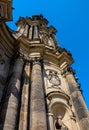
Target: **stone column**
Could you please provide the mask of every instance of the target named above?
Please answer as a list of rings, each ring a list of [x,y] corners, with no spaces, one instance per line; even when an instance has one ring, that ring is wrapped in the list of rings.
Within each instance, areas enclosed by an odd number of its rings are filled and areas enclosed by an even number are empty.
[[[19,104],[20,94],[21,78],[23,67],[24,62],[23,62],[22,58],[18,58],[15,62],[12,72],[11,78],[9,83],[8,86],[8,87],[5,100],[3,105],[0,117],[0,130],[15,130],[17,126],[18,122],[17,123],[18,119],[18,112]]]
[[[56,47],[58,44],[58,43],[56,39],[55,34],[52,34],[53,41],[54,41]]]
[[[31,39],[32,39],[33,27],[34,26],[30,26],[29,33],[29,34],[28,38]]]
[[[89,128],[89,113],[85,103],[82,95],[80,89],[79,91],[78,85],[75,79],[73,74],[73,70],[71,68],[67,68],[66,73],[66,78],[69,86],[70,92],[70,94],[72,99],[76,114],[78,123],[80,127],[81,130],[88,130]]]
[[[19,36],[23,34],[24,32],[24,25],[21,25],[21,29],[20,27],[18,34],[19,34]]]
[[[42,76],[42,72],[41,63],[39,58],[35,58],[37,59],[34,59],[32,67],[31,87],[31,97],[30,101],[31,99],[30,104],[30,130],[47,130],[46,114],[45,102],[44,95],[44,91],[43,84],[42,79],[43,81]]]
[[[20,31],[22,25],[20,24],[19,23],[17,30],[17,32]]]
[[[24,35],[25,36],[26,36],[27,38],[28,34],[29,25],[28,24],[25,26]]]
[[[54,126],[53,115],[52,113],[48,113],[48,118],[49,128],[47,129],[51,130],[54,130]]]
[[[19,130],[27,130],[27,129],[28,125],[27,127],[28,121],[28,109],[29,95],[29,91],[30,83],[29,85],[30,77],[30,63],[26,63],[24,70],[23,78],[24,82],[23,80],[22,94],[21,103],[20,115],[19,126]]]
[[[50,37],[49,42],[49,46],[53,47],[54,49],[55,47],[55,45],[53,40],[52,37]]]
[[[38,39],[38,28],[35,24],[34,29],[34,33],[33,37],[34,39]]]

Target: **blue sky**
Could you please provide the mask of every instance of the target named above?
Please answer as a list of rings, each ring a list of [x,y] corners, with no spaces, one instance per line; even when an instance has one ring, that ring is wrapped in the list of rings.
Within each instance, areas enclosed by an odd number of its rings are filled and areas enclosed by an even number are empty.
[[[83,94],[87,105],[89,110],[89,0],[13,0],[13,8],[14,6],[15,10],[13,10],[13,21],[7,24],[13,29],[16,29],[16,27],[14,23],[18,20],[19,16],[24,16],[22,17],[30,16],[30,17],[35,14],[43,14],[44,17],[48,19],[49,23],[49,25],[53,25],[57,30],[57,38],[61,46],[61,47],[65,48],[71,52],[75,61],[75,62],[73,65],[73,67],[76,71],[76,76],[79,77],[79,82],[81,85],[81,89],[83,90]]]

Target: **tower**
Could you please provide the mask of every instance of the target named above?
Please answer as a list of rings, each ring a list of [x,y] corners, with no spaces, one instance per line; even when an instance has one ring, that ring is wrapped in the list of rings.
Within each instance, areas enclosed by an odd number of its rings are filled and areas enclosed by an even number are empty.
[[[71,54],[65,49],[60,47],[55,37],[56,33],[56,29],[52,26],[48,27],[48,20],[41,15],[35,15],[31,18],[27,17],[26,18],[20,17],[16,24],[18,27],[17,31],[13,31],[9,28],[7,26],[1,19],[0,30],[0,130],[88,130],[89,124],[89,113],[80,90],[80,86],[77,81],[74,75],[75,73],[71,66],[74,61]]]

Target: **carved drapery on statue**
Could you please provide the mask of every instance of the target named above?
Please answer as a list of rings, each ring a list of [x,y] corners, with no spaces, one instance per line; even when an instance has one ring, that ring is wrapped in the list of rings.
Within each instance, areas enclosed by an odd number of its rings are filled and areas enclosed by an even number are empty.
[[[63,123],[61,115],[60,117],[59,115],[55,121],[55,125],[54,123],[55,127],[55,130],[69,130],[67,126]]]

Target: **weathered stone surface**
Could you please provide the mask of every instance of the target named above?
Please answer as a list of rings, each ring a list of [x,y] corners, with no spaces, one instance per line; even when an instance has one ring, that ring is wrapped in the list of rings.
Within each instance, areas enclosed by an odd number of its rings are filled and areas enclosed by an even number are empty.
[[[9,73],[8,73],[10,65],[10,59],[4,54],[2,50],[0,50],[0,103],[4,92],[4,90],[6,86],[6,81]]]
[[[81,125],[80,130],[89,130],[89,118],[83,118],[79,123],[78,121],[79,125],[80,127]]]
[[[71,97],[73,102],[73,105],[76,113],[77,119],[79,125],[81,130],[89,130],[87,129],[85,124],[89,125],[87,124],[89,124],[86,119],[87,117],[89,120],[89,115],[88,110],[85,103],[82,95],[78,87],[77,88],[77,84],[74,78],[73,74],[69,73],[66,77],[67,80],[69,85]]]
[[[23,68],[23,65],[24,63],[22,59],[17,59],[14,66],[12,73],[12,74],[8,87],[6,95],[5,102],[3,106],[2,112],[0,116],[0,124],[4,127],[1,129],[6,130],[14,130],[16,128],[16,124],[18,115],[18,108],[20,96],[20,90],[21,80],[21,76]]]
[[[21,104],[20,115],[19,126],[19,130],[27,130],[28,126],[28,110],[29,96],[30,96],[29,93],[30,89],[29,91],[30,83],[29,85],[30,79],[30,63],[29,63],[25,65],[23,76],[23,85],[22,90],[22,94],[21,98],[22,96],[21,100]]]
[[[31,105],[30,112],[30,130],[37,130],[35,129],[43,130],[47,130],[46,115],[45,101],[44,96],[43,85],[42,78],[42,74],[41,65],[38,61],[38,63],[33,64],[32,71],[31,86],[31,102],[30,107]]]

